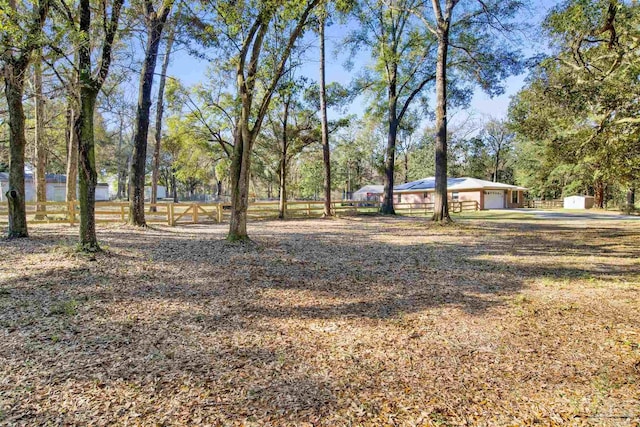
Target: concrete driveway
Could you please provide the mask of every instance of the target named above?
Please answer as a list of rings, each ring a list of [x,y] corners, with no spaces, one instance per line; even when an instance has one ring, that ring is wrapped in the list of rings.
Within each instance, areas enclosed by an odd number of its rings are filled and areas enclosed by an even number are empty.
[[[502,212],[513,212],[530,214],[536,218],[543,219],[568,220],[595,220],[599,221],[620,220],[640,221],[640,216],[624,215],[617,212],[608,212],[584,210],[585,211],[573,210],[568,210],[564,211],[560,210],[546,210],[524,209],[507,209]]]

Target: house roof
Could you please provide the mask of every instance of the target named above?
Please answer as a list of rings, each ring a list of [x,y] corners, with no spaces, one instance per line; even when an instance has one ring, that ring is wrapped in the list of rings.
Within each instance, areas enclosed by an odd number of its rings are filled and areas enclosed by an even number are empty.
[[[468,177],[462,177],[458,178],[447,178],[447,187],[448,191],[456,191],[482,189],[489,189],[504,190],[508,189],[515,190],[526,190],[526,188],[513,185],[496,182],[494,182]],[[425,192],[434,191],[435,187],[435,177],[429,177],[423,179],[395,186],[394,188],[394,192]]]
[[[384,190],[384,185],[365,185],[354,193],[355,194],[373,193],[375,194],[382,193]]]

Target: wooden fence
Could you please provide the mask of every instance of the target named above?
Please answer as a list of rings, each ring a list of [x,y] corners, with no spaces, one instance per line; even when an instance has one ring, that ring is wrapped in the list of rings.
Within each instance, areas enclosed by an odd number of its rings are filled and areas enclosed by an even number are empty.
[[[230,205],[226,203],[186,203],[167,203],[145,204],[145,218],[148,223],[175,225],[205,223],[220,223],[228,221],[230,216]],[[76,224],[79,220],[79,206],[77,202],[47,202],[43,203],[27,202],[26,207],[28,224],[49,223]],[[95,213],[96,223],[125,223],[128,219],[128,202],[96,202]],[[332,214],[337,215],[376,213],[380,207],[380,201],[335,201],[331,203]],[[324,207],[324,201],[291,201],[286,203],[286,218],[322,217]],[[251,202],[247,211],[248,218],[256,220],[277,218],[279,213],[278,202]],[[399,203],[394,205],[397,214],[413,216],[427,215],[433,212],[434,203]],[[448,203],[450,212],[475,211],[479,209],[477,201],[453,201]],[[0,223],[7,223],[7,204],[0,204]]]
[[[564,208],[564,203],[562,199],[555,199],[551,200],[529,200],[527,203],[527,208],[544,209]]]
[[[433,213],[434,207],[434,203],[398,203],[394,204],[394,210],[399,214],[412,216],[417,215],[427,215]],[[449,212],[456,213],[479,210],[479,205],[477,201],[449,201]]]

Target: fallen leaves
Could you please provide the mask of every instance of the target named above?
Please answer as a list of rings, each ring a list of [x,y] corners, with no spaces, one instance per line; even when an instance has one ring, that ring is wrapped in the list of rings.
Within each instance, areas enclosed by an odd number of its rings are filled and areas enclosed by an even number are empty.
[[[105,228],[99,238],[109,250],[94,262],[73,252],[75,230],[61,226],[34,227],[31,240],[0,241],[0,425],[65,424],[118,425],[374,425],[633,425],[640,415],[640,352],[638,345],[640,318],[640,227],[631,222],[595,222],[592,227],[555,222],[460,223],[451,228],[430,226],[426,221],[402,218],[358,217],[327,221],[258,222],[251,225],[252,245],[234,245],[223,241],[225,226],[201,226],[140,230]]]

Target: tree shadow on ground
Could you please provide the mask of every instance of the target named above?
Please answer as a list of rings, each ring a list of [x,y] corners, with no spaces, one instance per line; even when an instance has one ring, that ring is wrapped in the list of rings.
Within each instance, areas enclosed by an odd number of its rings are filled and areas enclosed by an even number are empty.
[[[384,231],[372,229],[349,234],[348,225],[343,224],[331,233],[308,229],[301,232],[256,233],[256,245],[239,245],[220,240],[219,235],[177,234],[160,230],[125,234],[105,233],[104,243],[110,250],[96,263],[82,261],[80,266],[63,269],[55,267],[30,270],[13,279],[0,281],[0,285],[7,289],[29,282],[31,290],[43,286],[52,292],[76,293],[86,299],[138,300],[163,298],[197,303],[215,299],[230,312],[247,310],[267,316],[271,309],[275,317],[299,315],[305,317],[357,316],[383,318],[444,305],[452,305],[469,312],[482,312],[499,303],[501,298],[519,292],[527,281],[539,278],[557,279],[599,277],[614,278],[638,272],[639,267],[594,262],[592,257],[640,259],[640,246],[619,248],[615,239],[640,234],[636,231],[612,228],[605,231],[568,229],[547,224],[535,224],[534,233],[527,239],[514,239],[513,231],[523,231],[522,224],[493,227],[482,224],[482,235],[477,228],[458,230],[463,235],[454,242],[447,241],[448,231],[415,229],[395,237],[393,229]],[[300,306],[289,300],[283,308],[262,295],[271,290],[297,291],[331,303]],[[36,238],[27,253],[54,252],[64,245],[65,240],[53,235]],[[574,261],[569,265],[550,264],[544,261],[556,255],[571,255]],[[25,253],[18,251],[13,257],[17,259]],[[423,238],[423,243],[406,243]],[[384,241],[388,236],[394,237],[394,242]]]
[[[453,238],[450,230],[424,227],[420,222],[410,229],[397,222],[376,220],[370,227],[351,229],[355,224],[343,220],[330,223],[326,232],[301,222],[287,228],[255,232],[255,245],[234,245],[221,240],[223,230],[204,235],[153,230],[138,232],[106,230],[100,239],[109,250],[94,262],[60,249],[73,238],[43,233],[28,243],[1,242],[0,252],[12,254],[13,265],[25,256],[54,258],[53,264],[42,266],[35,264],[18,274],[17,268],[0,279],[0,321],[7,337],[0,347],[6,381],[0,388],[4,413],[36,424],[50,419],[43,407],[42,390],[70,389],[98,400],[106,394],[113,407],[92,406],[88,398],[77,411],[62,414],[62,422],[82,422],[82,410],[90,423],[106,413],[119,422],[137,413],[159,421],[163,414],[154,414],[153,402],[169,400],[177,407],[166,410],[170,419],[178,418],[180,405],[191,405],[184,423],[196,423],[198,414],[215,414],[217,422],[277,418],[298,422],[317,419],[351,403],[340,399],[334,390],[347,387],[337,373],[317,371],[303,345],[317,345],[319,355],[327,344],[315,342],[317,321],[323,329],[335,327],[356,331],[363,325],[394,325],[413,314],[450,309],[478,317],[500,308],[537,278],[557,280],[592,277],[614,279],[640,273],[640,265],[607,263],[609,259],[635,256],[639,244],[618,248],[615,239],[637,235],[637,231],[614,227],[603,231],[541,225],[506,225],[494,228],[460,226]],[[306,329],[308,342],[293,343],[288,326],[292,321]],[[549,264],[554,255],[570,252],[571,264]],[[126,406],[128,394],[138,399],[138,409]],[[63,398],[48,395],[56,403]]]

